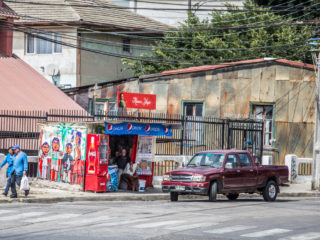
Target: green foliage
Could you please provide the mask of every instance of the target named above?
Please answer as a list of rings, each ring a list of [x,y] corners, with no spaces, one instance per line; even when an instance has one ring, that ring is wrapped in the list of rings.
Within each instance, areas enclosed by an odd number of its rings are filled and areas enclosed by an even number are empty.
[[[291,17],[298,17],[302,20],[312,20],[318,17],[319,17],[319,13],[318,9],[320,8],[320,4],[319,0],[252,0],[252,2],[253,2],[260,6],[269,7],[274,10],[278,12],[275,13],[282,15],[285,15],[290,14]]]
[[[219,63],[266,57],[282,58],[301,61],[312,61],[308,53],[309,47],[306,41],[312,36],[312,27],[305,25],[296,25],[292,24],[294,19],[275,14],[271,12],[264,12],[250,11],[254,9],[264,9],[248,2],[243,6],[247,11],[240,12],[236,11],[221,12],[213,11],[210,19],[200,20],[193,14],[189,14],[188,20],[181,24],[177,31],[173,31],[165,34],[163,40],[156,42],[152,48],[152,54],[148,56],[144,55],[145,61],[129,60],[123,60],[130,68],[134,70],[137,76],[198,65],[215,64]],[[227,4],[229,10],[239,9],[238,8]],[[257,28],[245,28],[242,26],[260,26]]]

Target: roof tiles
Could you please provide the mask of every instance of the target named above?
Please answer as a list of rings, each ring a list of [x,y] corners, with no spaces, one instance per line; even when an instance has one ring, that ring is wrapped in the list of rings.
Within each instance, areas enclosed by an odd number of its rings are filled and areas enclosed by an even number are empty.
[[[127,9],[122,9],[118,6],[111,3],[105,0],[17,0],[17,2],[11,0],[6,2],[21,18],[18,22],[29,23],[34,23],[63,22],[70,22],[94,25],[103,26],[103,27],[112,26],[121,29],[135,29],[155,31],[160,31],[169,30],[169,26],[159,22],[137,14]]]
[[[62,91],[52,84],[40,74],[20,59],[16,57],[8,57],[0,56],[0,86],[1,90],[0,99],[0,109],[5,110],[43,110],[47,111],[51,109],[81,110],[84,110],[79,105],[66,95]]]
[[[257,63],[266,62],[274,62],[296,67],[301,67],[313,70],[316,67],[313,65],[299,62],[282,59],[268,59],[263,58],[259,59],[249,60],[234,62],[226,63],[215,65],[206,65],[202,66],[192,67],[181,69],[171,70],[162,72],[161,75],[164,76],[180,74],[192,73],[197,72],[213,70],[222,68],[226,68],[240,65],[244,65]],[[148,78],[148,76],[144,76],[144,78]]]

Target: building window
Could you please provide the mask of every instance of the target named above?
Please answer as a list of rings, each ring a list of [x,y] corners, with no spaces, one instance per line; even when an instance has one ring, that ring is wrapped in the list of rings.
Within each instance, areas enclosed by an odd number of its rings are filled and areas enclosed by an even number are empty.
[[[123,39],[123,52],[125,52],[130,53],[131,51],[130,39]]]
[[[45,38],[45,39],[39,38],[37,38],[37,54],[51,54],[52,52],[52,42],[45,40],[46,39],[52,39],[52,35],[50,34],[39,34],[39,36]]]
[[[27,35],[27,53],[34,53],[34,43],[35,41],[33,36],[29,35]]]
[[[272,145],[272,141],[273,125],[273,105],[253,105],[253,115],[255,119],[259,120],[263,120],[264,124],[264,130],[263,135],[264,137],[263,142],[265,146],[270,146]]]
[[[203,138],[203,124],[198,122],[193,122],[196,121],[202,121],[203,119],[203,103],[185,102],[184,101],[183,107],[184,111],[184,115],[187,121],[186,120],[185,129],[185,139],[190,141],[190,144],[202,144]]]
[[[62,36],[58,34],[55,34],[54,36],[54,40],[56,41],[58,41],[54,43],[54,52],[57,53],[61,53],[62,51],[62,45],[58,43],[57,42],[62,42]]]
[[[53,34],[51,33],[48,34],[40,34],[38,35],[42,38],[35,38],[31,35],[27,35],[27,44],[26,42],[27,53],[31,53],[44,54],[61,53],[62,51],[62,45],[58,43],[53,42],[46,39],[51,39],[60,42],[62,41],[62,37],[60,34],[56,33]]]
[[[102,120],[104,119],[106,115],[110,115],[115,116],[117,115],[117,104],[116,100],[112,99],[113,100],[103,99],[96,99],[94,107],[94,111],[97,120]],[[89,100],[89,107],[88,111],[91,115],[92,114],[93,104],[93,100],[91,97]]]
[[[117,113],[117,104],[116,102],[112,102],[108,101],[108,115],[116,115]]]

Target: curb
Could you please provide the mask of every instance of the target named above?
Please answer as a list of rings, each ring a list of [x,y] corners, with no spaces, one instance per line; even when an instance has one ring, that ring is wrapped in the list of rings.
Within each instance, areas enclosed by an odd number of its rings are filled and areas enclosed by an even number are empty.
[[[280,193],[279,192],[278,197],[318,197],[319,199],[320,195],[320,192],[301,192],[291,193],[287,193],[283,192],[285,193]]]
[[[0,199],[0,204],[5,203],[44,203],[42,204],[49,203],[67,202],[90,201],[159,201],[163,200],[170,201],[170,195],[161,193],[162,194],[143,194],[115,196],[110,195],[108,196],[93,196],[57,197],[29,198],[7,199]],[[299,193],[280,193],[277,197],[297,197],[304,198],[302,197],[311,198],[320,198],[320,193],[317,192],[313,193],[307,193],[301,192]],[[186,195],[182,198],[190,200],[194,199],[198,199],[202,196],[190,195]],[[250,195],[248,196],[244,196],[244,198],[252,199],[252,197],[260,197],[260,195],[254,196]],[[219,199],[225,199],[220,194]]]

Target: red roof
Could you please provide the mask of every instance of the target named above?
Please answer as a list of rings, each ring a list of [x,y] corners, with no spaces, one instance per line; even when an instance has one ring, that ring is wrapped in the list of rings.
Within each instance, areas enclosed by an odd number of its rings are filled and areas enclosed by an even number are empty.
[[[17,14],[11,9],[6,5],[4,3],[0,2],[0,17],[13,18],[19,18]]]
[[[297,67],[301,67],[313,70],[316,69],[314,65],[293,61],[281,59],[268,59],[263,58],[259,59],[249,60],[234,62],[226,63],[215,65],[207,65],[195,67],[191,67],[187,68],[174,70],[164,71],[161,75],[165,76],[179,74],[191,73],[196,72],[212,70],[229,67],[241,65],[245,65],[250,64],[264,62],[271,62],[271,61],[284,64],[291,66]]]
[[[19,58],[15,57],[5,57],[0,55],[0,87],[1,91],[0,96],[0,110],[39,110],[48,111],[51,109],[84,110],[84,109],[66,95],[59,89],[51,83],[35,70]]]

